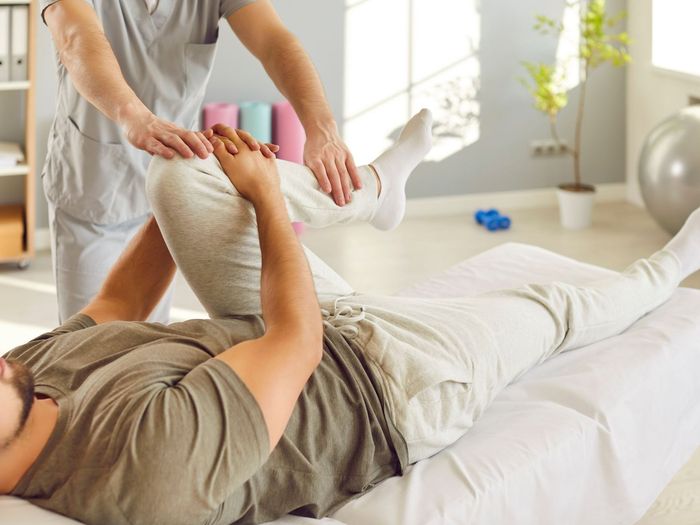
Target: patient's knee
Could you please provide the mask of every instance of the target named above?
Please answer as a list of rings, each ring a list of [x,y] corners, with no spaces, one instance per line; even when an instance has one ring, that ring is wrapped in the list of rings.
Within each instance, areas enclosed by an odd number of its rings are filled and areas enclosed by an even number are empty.
[[[158,202],[170,202],[184,195],[193,196],[203,192],[209,193],[213,190],[229,193],[233,190],[230,183],[213,155],[206,159],[201,159],[197,157],[186,159],[178,156],[172,159],[165,159],[161,157],[154,157],[149,166],[146,181],[146,189],[148,197],[152,205]]]
[[[160,202],[169,198],[173,193],[182,189],[179,188],[185,179],[188,171],[191,169],[186,163],[186,159],[180,157],[176,157],[172,159],[165,159],[158,156],[154,156],[151,161],[147,171],[146,182],[146,189],[147,195],[151,203]]]

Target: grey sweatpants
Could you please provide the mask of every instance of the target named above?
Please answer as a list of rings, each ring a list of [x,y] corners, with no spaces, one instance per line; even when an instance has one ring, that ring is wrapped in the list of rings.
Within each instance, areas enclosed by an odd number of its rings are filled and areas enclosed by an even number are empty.
[[[617,276],[582,287],[561,283],[528,286],[457,299],[414,299],[358,293],[319,258],[306,250],[325,319],[361,348],[371,368],[383,384],[390,417],[407,442],[411,463],[434,454],[464,435],[502,388],[531,368],[557,354],[618,334],[670,297],[680,281],[680,262],[669,252],[659,252],[649,259],[639,260]],[[212,318],[260,313],[260,250],[253,206],[241,197],[221,169],[213,155],[208,159],[153,160],[146,185],[159,226],[178,266]],[[305,167],[278,160],[278,168],[290,218],[317,227],[371,219],[376,207],[376,180],[367,166],[360,169],[364,189],[354,192],[352,202],[341,209],[321,191],[312,172]]]

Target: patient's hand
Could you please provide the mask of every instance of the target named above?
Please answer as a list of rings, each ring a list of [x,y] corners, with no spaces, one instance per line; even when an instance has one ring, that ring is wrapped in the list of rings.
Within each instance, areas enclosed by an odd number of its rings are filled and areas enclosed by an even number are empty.
[[[249,141],[254,139],[245,131],[228,128],[224,130],[226,136],[220,135],[213,136],[211,140],[214,149],[214,153],[228,177],[241,195],[255,204],[261,198],[271,194],[275,195],[281,194],[279,177],[274,157],[269,159],[259,150],[252,150],[248,145]],[[231,154],[230,149],[238,150],[236,154]],[[231,143],[235,148],[231,149]]]
[[[244,132],[239,136],[248,146],[252,150],[256,151],[260,150],[266,158],[275,158],[275,155],[280,149],[279,145],[268,143],[259,142],[252,134]],[[208,139],[213,135],[218,135],[227,137],[230,132],[236,132],[231,127],[224,124],[219,123],[204,132],[205,137]],[[230,154],[235,154],[239,151],[232,142],[225,143]]]

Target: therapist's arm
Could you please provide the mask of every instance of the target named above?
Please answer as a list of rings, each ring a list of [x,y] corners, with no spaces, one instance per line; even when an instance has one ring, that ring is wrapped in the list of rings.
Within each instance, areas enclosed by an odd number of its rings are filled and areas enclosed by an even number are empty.
[[[205,159],[213,149],[202,133],[186,130],[156,117],[142,102],[127,83],[94,9],[85,0],[60,0],[46,8],[43,15],[56,47],[61,62],[66,68],[73,83],[80,94],[106,116],[121,126],[127,138],[132,145],[151,154],[171,159],[177,153],[188,159],[195,154]]]
[[[343,205],[351,200],[352,188],[360,189],[362,185],[352,155],[338,133],[338,128],[326,98],[321,81],[308,55],[297,38],[285,27],[269,0],[259,0],[236,11],[228,17],[228,22],[235,33],[248,50],[261,62],[268,74],[282,94],[291,102],[305,129],[307,137],[303,161],[314,173],[322,189],[332,195],[337,205]]]
[[[155,218],[151,218],[142,228],[127,247],[113,267],[95,299],[81,311],[93,319],[98,324],[116,320],[133,321],[145,321],[158,304],[167,290],[175,274],[176,266],[166,245]]]

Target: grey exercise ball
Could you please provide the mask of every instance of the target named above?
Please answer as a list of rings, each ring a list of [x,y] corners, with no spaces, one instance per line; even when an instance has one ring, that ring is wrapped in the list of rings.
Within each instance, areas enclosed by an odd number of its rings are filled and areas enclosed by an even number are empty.
[[[678,233],[691,212],[700,207],[700,107],[689,107],[664,121],[650,133],[644,145],[639,164],[639,177],[642,195],[647,208],[658,224],[671,234]]]

